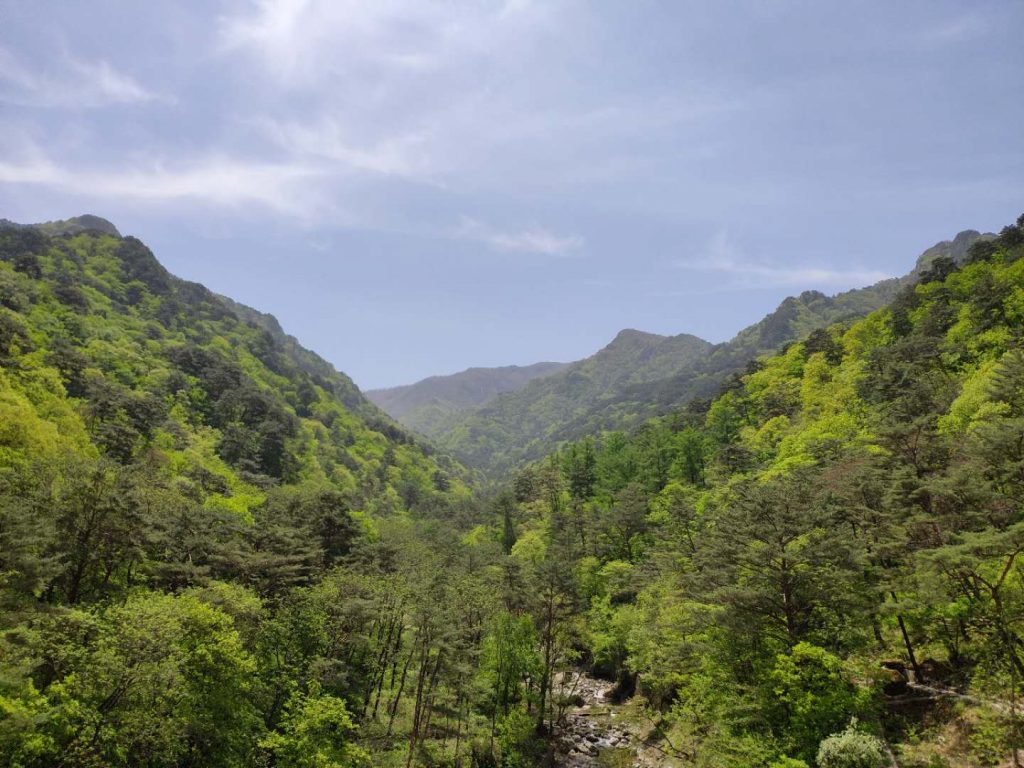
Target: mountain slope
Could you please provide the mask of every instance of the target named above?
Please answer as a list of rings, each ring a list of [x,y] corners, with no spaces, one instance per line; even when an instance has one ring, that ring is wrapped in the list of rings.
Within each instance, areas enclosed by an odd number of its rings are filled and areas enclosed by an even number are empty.
[[[668,337],[632,330],[623,330],[611,343],[591,357],[571,364],[553,375],[531,382],[517,392],[501,395],[482,407],[453,416],[441,424],[436,438],[440,444],[456,452],[470,465],[493,472],[523,458],[539,455],[548,450],[561,427],[585,418],[597,405],[606,401],[610,394],[631,386],[665,378],[686,369],[705,356],[713,348],[710,343],[689,334]]]
[[[365,396],[402,424],[425,435],[434,434],[439,423],[448,416],[491,401],[497,395],[518,390],[533,380],[550,375],[564,368],[567,363],[541,362],[527,366],[508,366],[489,368],[474,367],[452,375],[430,377],[410,385],[366,391]]]
[[[534,459],[552,450],[559,442],[604,430],[627,428],[691,400],[712,395],[728,377],[739,372],[758,356],[776,351],[816,329],[864,315],[892,301],[902,288],[913,283],[941,256],[961,264],[972,242],[991,236],[968,230],[923,252],[908,275],[831,296],[812,290],[784,300],[775,311],[722,344],[677,348],[662,337],[628,330],[595,356],[573,364],[555,376],[531,384],[514,393],[445,420],[431,436],[460,460],[493,476],[525,460]],[[624,352],[626,348],[634,349],[635,356]]]
[[[265,509],[272,488],[300,488],[336,492],[350,511],[385,514],[394,511],[428,511],[468,492],[459,482],[460,467],[429,452],[362,395],[350,379],[284,334],[276,320],[171,275],[138,239],[118,236],[115,227],[94,216],[36,226],[0,226],[0,354],[3,358],[3,392],[27,421],[7,450],[27,450],[25,440],[58,412],[67,416],[53,450],[73,438],[73,448],[125,466],[152,461],[167,462],[160,470],[172,484],[185,484],[206,509],[232,510],[248,521]]]
[[[709,401],[647,422],[631,433],[611,432],[568,444],[544,460],[525,466],[509,484],[493,527],[505,530],[512,554],[556,550],[562,572],[578,572],[588,591],[580,652],[600,675],[637,694],[629,705],[657,724],[644,745],[679,766],[1011,766],[1019,748],[1019,723],[1007,714],[1021,695],[1021,633],[1024,629],[1024,321],[1024,220],[1022,216],[992,241],[961,249],[947,245],[927,253],[915,275],[887,305],[858,320],[813,331],[776,355],[763,357]]]
[[[479,583],[482,546],[463,540],[464,529],[476,523],[476,509],[459,465],[431,453],[362,396],[351,380],[282,332],[276,320],[171,275],[141,242],[95,219],[0,227],[0,765],[211,768],[301,765],[311,753],[323,766],[403,765],[413,729],[404,715],[422,703],[404,677],[423,679],[432,669],[431,688],[441,701],[466,701],[478,688],[462,670],[476,669],[491,597],[467,599],[464,586]],[[373,693],[404,716],[384,733],[366,707]],[[357,742],[357,723],[366,724],[374,759]],[[402,682],[388,684],[384,670],[402,666]],[[463,726],[463,738],[477,740],[484,728]]]

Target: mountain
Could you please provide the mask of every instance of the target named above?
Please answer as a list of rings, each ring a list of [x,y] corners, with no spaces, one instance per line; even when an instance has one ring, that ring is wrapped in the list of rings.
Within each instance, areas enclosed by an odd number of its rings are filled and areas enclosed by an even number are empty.
[[[570,364],[556,373],[531,382],[516,392],[500,395],[481,407],[453,415],[438,425],[438,431],[430,435],[443,446],[459,455],[469,465],[492,472],[526,458],[535,457],[547,451],[560,438],[565,425],[579,423],[582,430],[588,415],[602,407],[614,407],[615,393],[646,382],[663,379],[688,368],[707,355],[712,348],[710,343],[692,335],[664,336],[628,329],[621,332],[605,347],[589,358]]]
[[[728,377],[742,371],[753,359],[778,350],[816,329],[863,316],[887,304],[943,257],[962,264],[972,243],[994,237],[971,230],[959,233],[953,240],[940,242],[921,254],[910,274],[832,296],[810,290],[784,300],[770,315],[742,330],[728,342],[712,345],[689,336],[664,337],[630,330],[624,331],[601,352],[519,390],[431,425],[428,435],[462,461],[494,477],[506,469],[551,451],[560,442],[605,430],[628,428],[694,399],[713,395]]]
[[[241,320],[266,332],[274,342],[300,370],[313,377],[330,380],[333,394],[350,410],[389,432],[395,428],[388,417],[365,396],[348,376],[337,371],[334,366],[314,352],[303,347],[295,337],[286,333],[275,316],[252,308],[224,296],[218,296]]]
[[[709,400],[646,422],[633,431],[588,436],[522,468],[507,483],[494,527],[504,529],[512,556],[556,550],[559,573],[580,573],[586,595],[579,653],[601,675],[657,722],[644,745],[671,759],[654,765],[796,768],[852,766],[1012,766],[1019,751],[1019,722],[1006,715],[1020,695],[1024,534],[1024,228],[1023,215],[996,238],[965,236],[926,252],[914,277],[885,306],[857,320],[809,332],[777,354],[764,356]],[[816,297],[790,305],[800,314],[808,306],[829,307]]]
[[[480,520],[463,468],[425,445],[364,397],[348,377],[287,335],[274,318],[171,275],[143,243],[94,216],[37,225],[0,224],[0,712],[0,764],[30,766],[298,766],[312,753],[325,766],[377,765],[355,741],[356,720],[365,721],[371,693],[405,714],[421,703],[412,686],[387,684],[383,670],[401,663],[413,681],[432,674],[461,701],[475,688],[475,677],[456,685],[480,658],[484,624],[493,609],[465,574],[494,549],[487,536],[463,542],[463,535]],[[405,752],[413,726],[401,722],[371,745],[374,754]],[[483,727],[466,728],[466,739],[482,737]],[[474,620],[477,640],[463,643]]]
[[[267,504],[269,489],[319,486],[345,499],[345,507],[367,513],[388,510],[425,512],[467,491],[458,480],[462,468],[437,455],[363,396],[350,378],[284,333],[276,319],[171,275],[140,240],[121,236],[113,225],[93,215],[39,225],[0,225],[0,351],[5,367],[3,391],[21,405],[25,434],[44,428],[52,413],[66,414],[56,446],[69,440],[103,459],[128,466],[157,455],[174,467],[166,480],[189,485],[202,504],[251,516]]]
[[[550,375],[564,368],[568,364],[553,362],[541,362],[526,366],[507,366],[490,368],[476,367],[451,375],[433,376],[410,385],[371,390],[365,393],[369,399],[402,424],[422,434],[429,435],[435,432],[438,424],[447,417],[473,407],[485,404],[498,395],[519,390],[532,380]]]
[[[991,242],[998,237],[992,233],[983,234],[974,230],[966,230],[957,234],[953,240],[942,241],[928,249],[919,256],[911,273],[900,280],[905,284],[911,282],[922,276],[929,269],[941,258],[948,258],[958,265],[964,264],[968,257],[969,251],[972,245],[979,240]]]
[[[429,765],[532,766],[583,761],[718,766],[890,765],[1002,765],[1020,742],[1010,703],[1020,700],[1024,467],[1024,223],[1024,216],[992,241],[942,245],[920,262],[917,276],[836,297],[802,293],[728,345],[625,330],[597,354],[495,398],[472,413],[509,409],[499,424],[540,436],[508,460],[536,452],[539,458],[501,479],[486,503],[467,486],[465,470],[394,423],[345,376],[287,334],[275,318],[170,275],[143,244],[88,219],[0,229],[0,765],[176,768]],[[680,404],[628,431],[604,431],[540,452],[572,429],[632,420],[675,399]],[[863,310],[885,293],[892,301],[861,319],[814,327]],[[697,380],[719,386],[706,400],[678,399]],[[599,700],[606,716],[582,729],[571,725]],[[780,343],[783,351],[744,361],[742,356]]]
[[[74,234],[90,231],[111,235],[118,238],[121,236],[117,228],[109,221],[101,217],[90,214],[85,214],[68,219],[52,221],[28,225],[15,223],[6,219],[0,219],[0,227],[11,228],[30,228],[51,236]]]

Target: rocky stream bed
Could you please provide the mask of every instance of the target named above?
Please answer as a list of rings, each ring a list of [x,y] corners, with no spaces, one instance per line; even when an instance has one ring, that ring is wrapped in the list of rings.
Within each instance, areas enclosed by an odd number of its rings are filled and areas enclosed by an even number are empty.
[[[554,744],[555,748],[554,765],[566,768],[585,768],[596,766],[640,768],[643,764],[639,761],[635,744],[636,738],[630,727],[623,723],[621,706],[611,702],[612,683],[592,678],[577,672],[564,676],[559,682],[559,689],[562,696],[572,699],[575,705],[566,710],[555,730]]]

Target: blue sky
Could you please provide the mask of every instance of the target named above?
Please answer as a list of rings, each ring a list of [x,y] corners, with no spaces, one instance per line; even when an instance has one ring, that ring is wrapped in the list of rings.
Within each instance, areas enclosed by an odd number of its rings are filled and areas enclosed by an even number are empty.
[[[223,2],[0,0],[0,217],[32,222],[96,212],[148,243],[171,271],[278,316],[285,327],[368,389],[472,366],[576,359],[594,352],[623,327],[723,340],[772,309],[784,296],[810,288],[834,292],[907,271],[920,250],[965,228],[997,229],[1024,211],[1023,2],[652,2],[350,0],[230,0]]]

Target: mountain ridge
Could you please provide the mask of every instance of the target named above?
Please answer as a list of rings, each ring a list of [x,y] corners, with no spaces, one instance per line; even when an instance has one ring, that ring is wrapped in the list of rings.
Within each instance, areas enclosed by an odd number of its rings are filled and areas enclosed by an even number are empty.
[[[503,393],[517,390],[533,380],[555,373],[569,364],[558,362],[539,362],[531,365],[514,365],[494,367],[471,367],[453,374],[431,376],[409,385],[368,390],[364,393],[368,399],[398,421],[411,429],[428,435],[440,421],[453,414],[478,405],[482,405]]]
[[[227,461],[219,471],[236,471],[257,487],[294,478],[297,464],[313,460],[309,440],[326,446],[311,473],[342,476],[356,497],[377,493],[378,479],[357,490],[358,476],[385,459],[403,466],[398,475],[417,473],[448,475],[441,485],[448,486],[465,471],[387,415],[362,394],[351,378],[286,333],[274,316],[249,307],[170,273],[138,238],[122,235],[111,222],[88,214],[67,220],[25,225],[0,219],[1,326],[14,345],[50,346],[57,350],[45,359],[60,370],[68,396],[89,399],[96,387],[114,390],[125,404],[144,397],[162,414],[174,388],[193,381],[186,407],[195,423],[175,426],[175,430],[210,427],[223,433],[210,462]],[[140,448],[149,435],[119,423],[110,427],[124,457]],[[125,349],[96,361],[76,351],[104,345],[104,337],[124,337]],[[61,321],[39,330],[33,324],[40,305]],[[147,360],[146,365],[130,372],[120,369],[135,360]],[[305,443],[305,454],[294,453]]]
[[[761,355],[772,353],[815,330],[857,318],[891,302],[901,290],[914,283],[942,257],[962,264],[972,243],[996,236],[966,229],[949,240],[942,240],[919,254],[910,273],[832,295],[810,289],[784,299],[772,313],[741,330],[729,341],[713,345],[706,342],[705,354],[677,356],[671,341],[688,335],[665,336],[624,328],[610,343],[590,357],[572,363],[556,375],[531,383],[516,392],[501,395],[482,405],[451,415],[436,425],[427,436],[468,465],[493,476],[521,462],[537,458],[565,441],[603,430],[629,428],[691,400],[713,395],[730,375],[737,373]],[[591,388],[588,394],[574,398],[555,391],[560,381]],[[618,364],[633,366],[629,371],[604,370]]]

